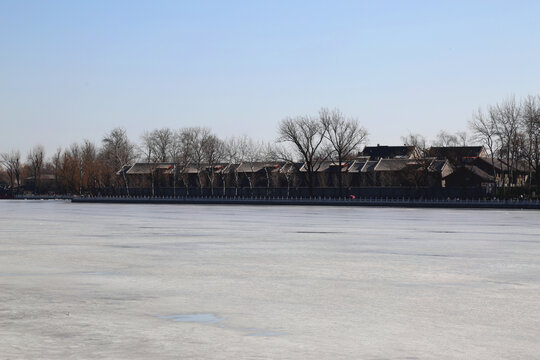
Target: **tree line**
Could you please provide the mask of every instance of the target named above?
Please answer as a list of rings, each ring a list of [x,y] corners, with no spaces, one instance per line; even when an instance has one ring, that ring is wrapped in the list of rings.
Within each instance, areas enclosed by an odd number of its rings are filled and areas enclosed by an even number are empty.
[[[530,185],[535,178],[536,188],[540,189],[539,165],[540,161],[540,96],[529,96],[519,101],[512,97],[485,109],[478,109],[469,124],[475,140],[485,146],[491,158],[494,178],[496,177],[495,164],[497,159],[502,159],[507,167],[508,180],[502,182],[503,193],[509,183],[512,183],[517,169],[524,168],[528,170]]]
[[[136,162],[145,162],[150,168],[150,182],[153,195],[157,165],[164,163],[173,163],[178,170],[189,165],[198,170],[200,187],[204,182],[202,177],[210,176],[208,183],[214,184],[215,171],[203,171],[203,169],[212,169],[222,164],[243,164],[253,169],[260,162],[304,162],[308,173],[309,187],[313,189],[312,180],[313,174],[324,160],[331,159],[341,164],[353,155],[367,139],[367,130],[359,125],[358,120],[345,116],[338,110],[321,109],[317,116],[301,116],[282,120],[279,126],[279,137],[276,142],[256,141],[244,135],[225,139],[221,139],[207,127],[188,127],[179,129],[163,128],[145,132],[137,142],[130,140],[124,128],[116,128],[105,134],[99,146],[88,140],[73,144],[65,149],[56,149],[47,162],[43,146],[38,145],[31,149],[25,163],[21,158],[20,150],[1,154],[1,163],[4,170],[4,176],[9,187],[15,190],[22,182],[23,178],[31,178],[36,192],[40,191],[43,173],[54,177],[55,191],[59,193],[79,194],[96,192],[101,188],[125,188],[125,194],[129,195],[129,180],[124,169]],[[174,183],[176,183],[176,177],[181,175],[181,171],[173,171]]]
[[[47,158],[43,146],[37,145],[30,150],[25,162],[21,157],[20,151],[16,150],[0,154],[1,171],[0,177],[9,189],[18,189],[24,178],[32,178],[35,192],[41,192],[42,175],[47,174],[54,182],[54,192],[76,194],[95,193],[104,188],[124,189],[124,193],[129,195],[129,179],[124,170],[135,162],[144,162],[150,167],[152,194],[154,194],[154,178],[159,163],[174,163],[174,185],[181,174],[175,170],[189,165],[198,170],[199,184],[203,184],[202,176],[209,176],[208,183],[213,184],[216,172],[202,169],[213,169],[221,164],[244,164],[249,167],[261,162],[303,162],[308,187],[312,195],[315,174],[323,162],[329,160],[341,167],[349,160],[356,156],[362,145],[367,143],[369,132],[357,119],[344,115],[340,110],[323,108],[317,114],[285,118],[278,123],[278,138],[273,142],[256,141],[246,136],[221,139],[207,127],[188,127],[179,129],[163,128],[145,132],[136,142],[129,139],[124,128],[115,128],[104,135],[99,145],[87,140],[56,151]],[[420,151],[426,151],[430,146],[466,146],[472,143],[485,146],[491,157],[495,176],[495,161],[500,158],[507,164],[510,179],[518,167],[526,165],[538,187],[540,179],[538,175],[540,131],[540,96],[529,96],[519,101],[512,98],[475,112],[469,124],[470,132],[461,131],[456,133],[440,131],[431,143],[421,134],[409,134],[401,139],[404,144],[417,146]],[[341,172],[338,172],[338,182],[341,196],[343,184]]]

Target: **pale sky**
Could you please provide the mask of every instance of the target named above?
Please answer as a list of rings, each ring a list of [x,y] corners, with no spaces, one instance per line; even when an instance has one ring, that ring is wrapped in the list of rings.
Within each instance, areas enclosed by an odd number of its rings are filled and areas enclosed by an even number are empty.
[[[0,8],[0,153],[19,148],[24,154],[35,144],[44,144],[49,155],[55,148],[88,139],[98,142],[107,131],[118,126],[126,128],[132,140],[138,140],[143,131],[161,127],[208,126],[221,137],[245,134],[257,139],[272,140],[277,137],[277,124],[283,117],[317,113],[321,107],[338,108],[347,115],[356,117],[370,131],[370,144],[401,144],[400,137],[411,132],[420,133],[432,139],[439,130],[464,131],[474,109],[498,102],[511,95],[540,94],[540,1],[275,1],[39,1],[1,0]]]

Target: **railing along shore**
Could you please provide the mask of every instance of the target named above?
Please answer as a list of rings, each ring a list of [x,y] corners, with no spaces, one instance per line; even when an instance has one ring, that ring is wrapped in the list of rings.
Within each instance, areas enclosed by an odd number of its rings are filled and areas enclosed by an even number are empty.
[[[318,197],[310,198],[296,197],[292,198],[282,197],[228,197],[224,196],[204,197],[150,197],[138,196],[134,197],[118,196],[92,197],[80,197],[74,196],[71,201],[77,203],[125,203],[168,204],[199,204],[218,205],[222,204],[241,205],[306,205],[329,206],[369,206],[443,208],[495,208],[518,209],[540,209],[540,200],[510,199],[504,200],[494,199],[424,199],[402,198],[332,198]]]
[[[310,198],[302,197],[255,197],[199,196],[181,197],[165,196],[161,197],[139,196],[81,196],[59,195],[15,195],[13,199],[20,200],[66,200],[75,203],[105,203],[128,204],[167,204],[234,205],[299,205],[330,206],[368,206],[383,207],[436,208],[509,209],[540,209],[540,200],[518,199],[439,199],[391,198],[339,198],[317,197]]]

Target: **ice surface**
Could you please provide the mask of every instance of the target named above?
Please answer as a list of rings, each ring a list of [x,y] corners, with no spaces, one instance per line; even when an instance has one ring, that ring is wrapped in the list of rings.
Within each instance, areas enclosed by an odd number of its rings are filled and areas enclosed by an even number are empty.
[[[0,359],[54,359],[73,358],[96,359],[413,359],[538,359],[540,346],[540,211],[525,211],[363,208],[73,204],[61,201],[0,201]]]
[[[247,336],[264,336],[262,337],[271,336],[277,336],[288,335],[288,334],[283,332],[267,331],[254,329],[252,332],[248,333]]]
[[[190,322],[204,324],[215,324],[223,320],[222,318],[219,318],[212,314],[181,314],[179,315],[158,316],[158,318],[166,319],[171,320],[177,322]]]

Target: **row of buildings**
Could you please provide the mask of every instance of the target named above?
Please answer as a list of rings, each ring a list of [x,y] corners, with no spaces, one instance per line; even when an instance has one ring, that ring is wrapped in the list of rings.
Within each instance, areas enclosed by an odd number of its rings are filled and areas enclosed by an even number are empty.
[[[524,166],[509,166],[499,159],[492,159],[482,146],[452,147],[432,147],[425,152],[414,146],[366,146],[358,155],[339,164],[328,160],[317,162],[312,183],[319,193],[327,195],[337,194],[336,188],[345,189],[345,194],[354,193],[353,189],[372,188],[475,189],[476,193],[490,194],[496,186],[514,187],[526,184],[529,174]],[[298,189],[307,187],[309,175],[305,164],[293,162],[267,161],[265,162],[244,162],[237,164],[224,163],[211,165],[203,164],[147,163],[140,162],[123,168],[116,174],[127,178],[130,188],[137,189],[145,189],[155,195],[173,192],[174,194],[193,195],[197,193],[211,195],[237,195],[239,191],[243,194],[276,195],[276,189],[280,189],[278,195],[290,195],[292,191],[297,194]]]

